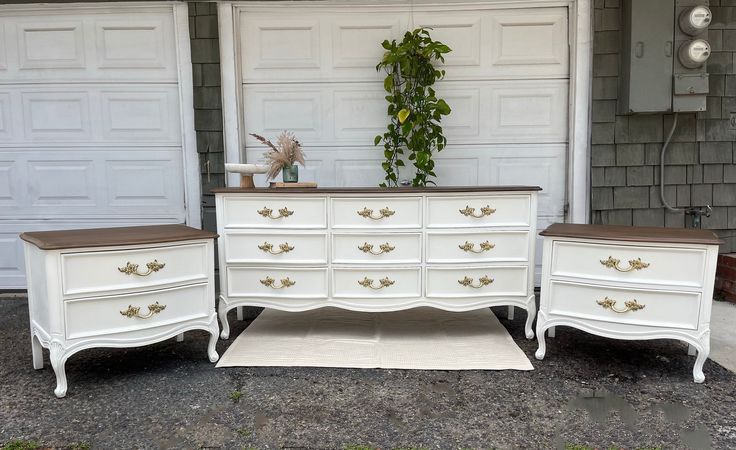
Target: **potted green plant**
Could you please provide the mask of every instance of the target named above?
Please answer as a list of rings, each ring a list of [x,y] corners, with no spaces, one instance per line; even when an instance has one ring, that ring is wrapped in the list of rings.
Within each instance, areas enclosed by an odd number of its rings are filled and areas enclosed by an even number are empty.
[[[376,67],[377,71],[385,71],[384,87],[388,104],[387,112],[390,121],[384,134],[375,137],[374,146],[383,142],[385,160],[381,165],[386,174],[381,187],[398,186],[398,177],[399,167],[405,167],[404,156],[406,151],[407,159],[413,163],[415,174],[412,182],[412,186],[423,186],[436,183],[430,178],[437,177],[434,171],[435,163],[432,157],[434,151],[440,151],[445,148],[447,142],[440,124],[442,117],[452,112],[450,106],[442,99],[437,97],[433,85],[445,76],[445,71],[435,67],[435,63],[444,61],[444,55],[452,50],[446,45],[433,40],[428,28],[418,28],[405,34],[401,42],[384,40],[382,45],[385,50],[382,60]]]
[[[263,156],[266,162],[270,167],[267,173],[267,179],[274,179],[281,172],[284,183],[294,183],[298,182],[298,167],[296,163],[305,166],[304,154],[301,145],[294,135],[294,134],[284,130],[279,136],[275,145],[267,139],[255,133],[249,134],[268,147]]]

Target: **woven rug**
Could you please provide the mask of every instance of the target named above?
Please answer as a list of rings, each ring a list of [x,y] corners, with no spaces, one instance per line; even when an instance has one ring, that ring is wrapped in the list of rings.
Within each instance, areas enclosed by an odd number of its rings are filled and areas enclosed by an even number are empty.
[[[297,313],[266,309],[236,339],[217,363],[217,367],[254,366],[281,366],[447,370],[533,370],[531,363],[490,309],[453,313],[430,308],[417,308],[399,312],[377,313],[354,312],[333,308],[322,308],[315,310]]]

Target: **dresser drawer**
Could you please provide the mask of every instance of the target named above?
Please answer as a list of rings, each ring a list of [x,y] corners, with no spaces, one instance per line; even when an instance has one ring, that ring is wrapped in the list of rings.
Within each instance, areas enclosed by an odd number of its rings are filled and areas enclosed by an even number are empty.
[[[222,198],[223,211],[222,216],[224,228],[326,228],[327,223],[326,216],[326,198],[264,196],[266,197],[242,197],[226,196]]]
[[[427,263],[461,263],[507,261],[512,262],[524,262],[528,260],[529,252],[529,233],[525,231],[484,231],[486,232],[465,233],[427,232]]]
[[[297,268],[275,267],[271,268],[227,267],[227,290],[228,296],[235,297],[284,298],[324,298],[328,297],[327,278],[327,268]]]
[[[332,228],[364,228],[368,229],[389,228],[421,228],[421,197],[377,197],[375,198],[333,198],[331,202]]]
[[[324,232],[318,233],[287,233],[283,232],[275,233],[250,233],[231,231],[225,233],[223,238],[224,242],[225,259],[228,264],[249,263],[279,263],[327,265],[327,236]]]
[[[206,281],[208,277],[208,269],[212,263],[213,253],[208,251],[208,243],[190,244],[148,248],[61,254],[63,295],[68,296],[78,296],[83,294],[140,290],[165,285]]]
[[[706,249],[663,247],[655,247],[628,245],[613,245],[601,243],[588,243],[557,241],[554,244],[552,261],[550,269],[551,276],[561,276],[610,281],[619,281],[633,283],[646,283],[666,285],[697,287],[701,286],[706,265]]]
[[[334,233],[332,239],[332,262],[337,264],[364,263],[377,264],[385,263],[421,264],[421,233],[378,233]]]
[[[549,305],[548,311],[552,315],[559,315],[584,319],[590,319],[622,324],[689,329],[697,329],[698,325],[701,297],[700,293],[692,292],[679,292],[607,287],[585,284],[577,284],[553,280],[550,284]]]
[[[427,227],[432,228],[518,226],[528,227],[531,223],[531,197],[527,195],[490,195],[488,196],[439,197],[430,197],[427,201]]]
[[[528,268],[524,266],[489,266],[480,268],[476,267],[447,268],[435,267],[428,267],[426,277],[426,296],[431,298],[454,297],[518,296],[528,296]]]
[[[104,335],[147,329],[188,320],[207,317],[210,312],[211,297],[213,293],[206,283],[188,286],[133,294],[72,300],[64,302],[64,308],[67,339]]]
[[[419,267],[409,268],[334,268],[332,274],[333,298],[385,298],[389,297],[396,298],[421,297],[421,271]]]

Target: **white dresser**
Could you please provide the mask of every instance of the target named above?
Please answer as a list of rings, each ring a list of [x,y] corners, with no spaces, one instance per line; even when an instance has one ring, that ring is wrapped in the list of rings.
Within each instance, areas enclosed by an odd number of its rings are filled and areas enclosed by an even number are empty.
[[[590,333],[612,338],[633,340],[652,339],[677,339],[692,345],[698,353],[693,370],[694,381],[704,382],[703,365],[708,356],[710,346],[709,325],[719,240],[714,233],[704,230],[594,225],[554,224],[540,234],[544,237],[543,266],[540,309],[536,327],[539,346],[535,356],[541,360],[545,354],[545,330],[559,325],[570,326]]]
[[[56,397],[64,397],[67,390],[65,363],[70,356],[81,350],[96,347],[129,347],[146,345],[176,336],[180,339],[185,331],[203,329],[211,334],[208,349],[209,360],[215,362],[218,358],[215,347],[219,330],[215,309],[214,276],[214,240],[217,234],[180,225],[151,226],[24,233],[20,236],[24,240],[28,283],[28,296],[34,369],[43,369],[42,347],[50,349],[50,360],[57,378]]]
[[[537,187],[474,187],[470,188],[383,189],[375,188],[315,189],[216,189],[220,283],[219,313],[223,338],[230,336],[226,313],[232,308],[245,305],[274,308],[287,311],[300,311],[329,306],[359,311],[391,311],[426,306],[452,311],[465,311],[499,305],[517,306],[527,310],[526,336],[533,339],[532,323],[536,312],[534,293],[534,258]]]

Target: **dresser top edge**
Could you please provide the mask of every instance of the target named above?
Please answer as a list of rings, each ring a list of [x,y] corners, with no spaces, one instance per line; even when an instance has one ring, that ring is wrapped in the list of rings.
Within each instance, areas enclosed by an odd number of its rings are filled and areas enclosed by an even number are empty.
[[[540,191],[543,189],[538,186],[448,186],[446,187],[433,187],[419,188],[411,187],[391,188],[369,187],[346,187],[340,188],[336,187],[312,188],[240,188],[236,187],[211,189],[210,193],[216,194],[235,193],[261,194],[274,195],[305,194],[421,194],[446,193],[481,193],[486,192],[490,193],[501,192],[521,192]]]
[[[556,237],[578,239],[648,243],[711,245],[719,245],[724,243],[716,234],[709,230],[677,228],[624,226],[612,225],[554,223],[538,234],[545,237]]]

